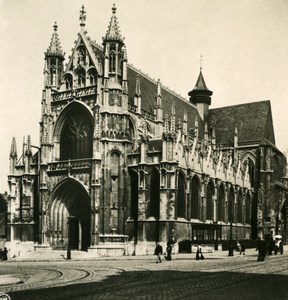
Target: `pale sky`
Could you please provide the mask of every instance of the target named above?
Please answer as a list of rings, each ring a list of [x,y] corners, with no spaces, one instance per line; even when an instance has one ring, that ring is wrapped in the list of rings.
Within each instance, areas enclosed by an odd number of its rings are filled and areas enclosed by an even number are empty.
[[[16,137],[18,158],[21,154],[23,136],[31,135],[33,145],[39,145],[39,129],[41,96],[43,84],[44,53],[50,44],[54,21],[58,22],[58,32],[62,48],[66,53],[66,62],[80,30],[79,19],[80,8],[83,3],[87,12],[86,27],[90,38],[101,44],[110,20],[112,4],[116,3],[119,25],[127,47],[128,62],[153,78],[160,79],[163,84],[188,99],[187,93],[194,87],[198,76],[200,55],[203,55],[203,74],[208,88],[213,91],[211,108],[265,100],[271,101],[277,147],[284,152],[288,146],[287,132],[288,128],[286,103],[288,99],[288,0],[122,0],[40,0],[0,0],[0,26],[1,30],[0,63],[0,99],[1,103],[0,118],[1,133],[0,138],[0,194],[7,190],[7,176],[9,172],[9,155],[12,137]]]

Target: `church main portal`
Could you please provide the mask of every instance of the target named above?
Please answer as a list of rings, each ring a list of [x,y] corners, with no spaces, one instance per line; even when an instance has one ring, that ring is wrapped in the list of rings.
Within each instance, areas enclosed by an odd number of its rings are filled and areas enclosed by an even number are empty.
[[[90,198],[88,194],[81,184],[72,179],[67,179],[57,185],[52,196],[51,204],[49,210],[50,222],[49,227],[50,239],[50,245],[55,249],[66,249],[69,243],[70,249],[81,250],[87,250],[90,244],[90,221],[91,217],[90,206]]]

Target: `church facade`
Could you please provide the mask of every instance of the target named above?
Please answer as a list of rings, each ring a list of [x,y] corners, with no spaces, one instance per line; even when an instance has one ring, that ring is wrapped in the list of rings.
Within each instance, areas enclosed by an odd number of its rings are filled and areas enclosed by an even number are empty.
[[[80,12],[80,31],[65,68],[64,57],[55,23],[50,45],[45,53],[44,82],[40,128],[40,147],[34,147],[29,136],[24,142],[22,154],[18,157],[15,138],[11,144],[8,205],[8,239],[11,246],[30,244],[39,248],[60,249],[74,249],[94,252],[101,255],[116,255],[153,253],[155,241],[165,242],[173,240],[179,251],[185,243],[201,243],[212,244],[234,239],[251,239],[272,231],[286,236],[287,219],[285,157],[275,145],[272,115],[269,100],[215,109],[210,109],[212,93],[207,87],[201,70],[195,86],[189,93],[189,101],[178,95],[129,64],[126,50],[114,7],[102,46],[90,39],[85,28],[86,13],[83,6]]]

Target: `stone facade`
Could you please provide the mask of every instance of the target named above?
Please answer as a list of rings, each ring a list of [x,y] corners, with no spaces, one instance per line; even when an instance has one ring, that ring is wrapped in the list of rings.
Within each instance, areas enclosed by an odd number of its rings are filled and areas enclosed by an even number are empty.
[[[40,146],[35,154],[29,136],[24,143],[23,152],[19,161],[14,138],[11,145],[10,158],[8,221],[8,234],[11,244],[34,242],[35,246],[42,248],[87,250],[102,255],[144,254],[153,252],[155,241],[167,242],[172,239],[179,247],[187,241],[206,243],[219,243],[230,238],[231,223],[233,227],[232,239],[250,239],[253,234],[263,234],[264,219],[270,216],[270,229],[276,226],[274,216],[280,209],[276,204],[268,209],[267,192],[276,180],[280,182],[284,174],[274,172],[282,169],[285,163],[282,153],[275,147],[273,139],[264,139],[267,132],[274,137],[273,123],[257,136],[256,141],[241,137],[241,133],[247,124],[228,124],[225,128],[234,139],[225,145],[218,134],[217,111],[209,110],[212,93],[207,87],[201,70],[195,88],[189,93],[190,102],[160,84],[160,80],[155,81],[128,63],[126,48],[119,29],[115,7],[112,8],[112,16],[101,46],[90,39],[85,28],[86,14],[83,7],[80,14],[80,32],[64,69],[64,53],[61,48],[56,23],[49,48],[45,54],[44,83],[40,129]],[[263,112],[263,123],[272,116]],[[284,184],[277,186],[283,191]]]

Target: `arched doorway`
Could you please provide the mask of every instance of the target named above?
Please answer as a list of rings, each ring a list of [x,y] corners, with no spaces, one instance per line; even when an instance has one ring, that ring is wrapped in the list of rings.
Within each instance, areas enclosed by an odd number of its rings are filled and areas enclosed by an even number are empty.
[[[54,190],[52,196],[52,200],[49,212],[50,222],[49,230],[50,232],[50,243],[54,249],[66,249],[69,242],[70,250],[81,250],[86,251],[90,244],[90,223],[91,219],[90,198],[87,192],[81,184],[75,180],[69,178],[61,182]]]

